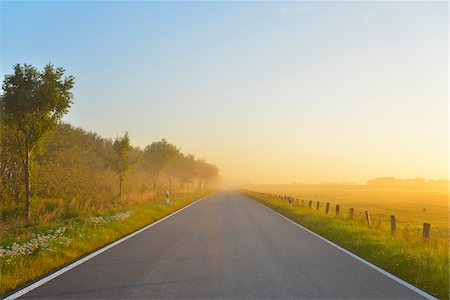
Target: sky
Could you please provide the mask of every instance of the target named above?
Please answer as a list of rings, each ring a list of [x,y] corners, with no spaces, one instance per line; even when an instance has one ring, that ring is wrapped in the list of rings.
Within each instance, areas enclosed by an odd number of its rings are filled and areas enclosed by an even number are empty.
[[[47,62],[64,67],[67,73],[75,76],[74,103],[64,121],[109,138],[129,132],[133,145],[143,147],[163,137],[180,147],[184,153],[191,153],[219,166],[221,175],[228,179],[249,181],[253,183],[314,183],[330,181],[363,183],[369,179],[382,176],[405,178],[421,177],[439,179],[448,179],[448,2],[201,2],[13,1],[4,1],[0,3],[0,76],[11,73],[14,63],[30,63],[41,69]]]

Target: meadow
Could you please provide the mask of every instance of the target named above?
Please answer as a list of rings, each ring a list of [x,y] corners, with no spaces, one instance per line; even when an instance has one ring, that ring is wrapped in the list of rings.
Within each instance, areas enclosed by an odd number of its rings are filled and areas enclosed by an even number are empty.
[[[313,202],[320,201],[323,209],[328,201],[331,205],[340,204],[342,214],[348,214],[349,208],[354,208],[357,218],[365,211],[369,211],[373,221],[384,226],[390,226],[390,216],[395,214],[397,224],[399,228],[406,228],[418,231],[422,230],[423,223],[431,223],[432,235],[445,236],[449,235],[449,212],[448,185],[424,186],[381,186],[359,185],[329,185],[325,184],[317,185],[299,185],[295,184],[277,185],[265,184],[267,185],[249,185],[244,187],[247,189],[267,193],[271,193],[279,195],[291,196],[307,201],[312,200]]]
[[[269,207],[354,253],[427,292],[441,299],[449,299],[449,254],[448,193],[445,188],[360,186],[354,185],[252,185],[245,188],[244,193]],[[422,238],[422,226],[425,221],[432,224],[430,238],[425,242]],[[390,214],[395,214],[397,221],[397,232],[393,235],[390,230]],[[364,216],[366,210],[370,212],[371,222],[370,229]],[[291,206],[284,196],[292,196],[294,201]],[[340,204],[340,213],[336,217],[335,204]],[[349,208],[354,208],[355,212],[350,220]],[[329,214],[325,212],[326,202],[330,203]],[[309,208],[309,201],[312,201],[312,208]],[[316,210],[317,201],[321,203]]]
[[[151,193],[136,195],[127,195],[121,200],[100,201],[96,202],[76,200],[66,201],[55,199],[35,199],[31,222],[27,223],[22,216],[14,217],[5,215],[6,209],[0,211],[4,222],[0,222],[0,295],[5,295],[16,288],[29,282],[88,253],[143,227],[203,197],[210,192],[194,192],[176,193],[171,196],[171,205],[166,205],[164,197]],[[14,203],[10,203],[5,207],[9,211],[14,210]]]

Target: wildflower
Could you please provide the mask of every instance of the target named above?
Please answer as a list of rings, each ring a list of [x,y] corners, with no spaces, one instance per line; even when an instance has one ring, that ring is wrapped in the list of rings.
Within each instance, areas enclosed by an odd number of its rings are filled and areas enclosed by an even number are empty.
[[[8,248],[7,246],[6,248],[0,247],[0,258],[4,257],[8,257],[7,261],[11,261],[13,257],[24,255],[28,255],[35,251],[39,249],[47,251],[55,251],[51,248],[51,244],[60,242],[58,243],[65,245],[69,245],[71,240],[63,235],[63,234],[67,227],[59,227],[55,232],[55,234],[50,234],[46,235],[42,234],[32,234],[33,238],[27,242],[21,245],[15,242]]]

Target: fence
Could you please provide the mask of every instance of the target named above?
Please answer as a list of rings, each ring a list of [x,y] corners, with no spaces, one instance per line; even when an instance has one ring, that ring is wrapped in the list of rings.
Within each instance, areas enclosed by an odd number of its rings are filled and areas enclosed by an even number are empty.
[[[431,223],[423,223],[422,230],[422,241],[427,243],[430,239],[431,233]],[[365,210],[364,212],[360,212],[360,220],[364,219],[366,225],[370,228],[372,228],[372,222],[369,210]],[[269,196],[282,199],[287,200],[290,206],[294,205],[294,201],[291,200],[295,198],[291,196],[284,196],[275,194],[265,193],[258,193],[265,196]],[[397,235],[397,229],[396,216],[391,214],[390,219],[390,231],[392,235]],[[350,207],[348,211],[348,220],[354,220],[355,210],[353,207]],[[341,208],[340,204],[335,204],[335,217],[339,217]],[[296,198],[296,204],[302,207],[305,207],[305,200]],[[329,216],[329,212],[331,204],[330,202],[326,202],[325,209],[325,215]],[[313,201],[308,199],[308,208],[312,209],[313,205]],[[320,201],[316,201],[316,205],[315,206],[317,211],[320,211]]]

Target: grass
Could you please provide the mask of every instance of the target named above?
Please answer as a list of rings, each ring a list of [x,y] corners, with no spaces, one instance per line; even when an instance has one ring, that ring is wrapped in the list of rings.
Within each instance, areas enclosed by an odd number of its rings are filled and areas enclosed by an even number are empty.
[[[322,207],[328,202],[341,205],[341,211],[347,213],[350,208],[355,208],[357,218],[360,213],[368,210],[373,220],[380,223],[384,226],[390,227],[390,215],[395,215],[398,227],[408,227],[410,231],[421,231],[424,222],[432,224],[432,234],[445,237],[449,237],[449,201],[448,185],[444,185],[435,187],[427,186],[414,186],[408,187],[390,186],[346,185],[323,185],[267,184],[265,185],[249,185],[245,187],[246,189],[256,191],[281,195],[288,195],[308,201],[311,200],[321,202]]]
[[[75,200],[63,202],[59,200],[41,200],[34,205],[34,218],[31,224],[24,223],[21,217],[13,217],[13,214],[4,214],[4,211],[17,210],[14,206],[10,205],[2,210],[2,218],[7,218],[7,222],[2,222],[0,229],[0,295],[4,295],[21,286],[53,270],[128,234],[153,222],[191,203],[208,193],[185,193],[172,196],[171,205],[167,207],[164,197],[158,197],[154,195],[129,196],[123,201],[114,200],[98,205],[88,201]]]
[[[286,200],[270,194],[245,190],[243,193],[300,224],[395,275],[423,290],[441,299],[449,299],[449,242],[448,237],[437,235],[432,236],[428,242],[423,242],[420,234],[408,227],[399,228],[397,235],[392,235],[388,229],[380,222],[375,222],[370,229],[365,222],[357,217],[350,220],[344,213],[336,217],[333,212],[326,216],[323,206],[318,212],[314,205],[312,210],[305,206],[301,206],[295,202],[291,207]]]

